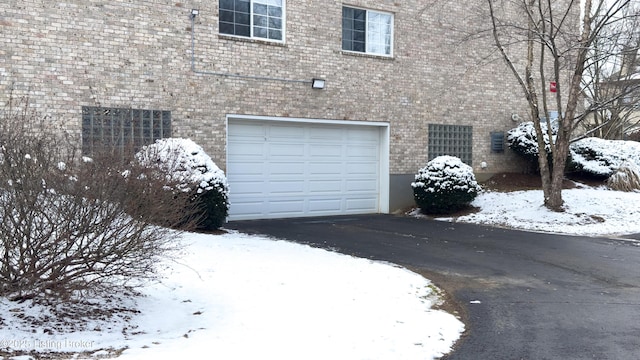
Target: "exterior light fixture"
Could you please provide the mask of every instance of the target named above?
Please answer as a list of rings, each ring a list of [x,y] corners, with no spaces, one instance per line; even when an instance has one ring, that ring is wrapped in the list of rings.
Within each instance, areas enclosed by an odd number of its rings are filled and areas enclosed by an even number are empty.
[[[199,13],[199,10],[197,9],[192,9],[191,12],[191,18],[195,18]]]
[[[324,89],[325,85],[325,79],[313,78],[311,82],[311,85],[313,89]]]

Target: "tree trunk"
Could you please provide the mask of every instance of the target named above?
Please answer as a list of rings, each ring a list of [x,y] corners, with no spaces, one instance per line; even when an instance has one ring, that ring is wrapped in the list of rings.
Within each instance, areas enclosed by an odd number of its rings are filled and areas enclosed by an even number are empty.
[[[560,141],[556,142],[556,150],[553,154],[553,169],[550,175],[550,182],[547,189],[544,192],[544,205],[552,211],[563,211],[563,206],[564,202],[562,196],[562,189],[567,158],[569,150],[569,143],[567,139],[566,143]]]
[[[575,69],[570,82],[566,110],[565,114],[559,112],[558,117],[559,126],[556,141],[556,145],[553,154],[553,171],[552,169],[550,188],[545,193],[545,206],[554,211],[563,211],[562,188],[567,158],[569,154],[569,149],[572,131],[578,103],[581,98],[581,89],[582,79],[588,52],[591,35],[591,18],[592,0],[585,0],[584,9],[584,16],[582,22],[582,31],[578,53],[576,58]]]
[[[552,188],[552,176],[551,172],[553,165],[548,163],[548,153],[547,153],[544,134],[541,127],[541,119],[540,114],[539,101],[533,75],[533,68],[535,60],[534,47],[536,43],[536,26],[533,16],[528,16],[527,49],[527,60],[525,68],[526,91],[528,94],[529,105],[538,143],[538,162],[541,178],[541,182],[546,206],[547,200],[553,195],[549,192]],[[544,80],[544,48],[542,46],[540,56],[540,75]],[[532,15],[535,8],[536,0],[529,0],[527,4],[527,12]],[[542,94],[543,102],[543,109],[546,118],[547,109],[545,93]],[[547,129],[551,134],[551,128]],[[553,151],[553,145],[550,150]],[[549,138],[551,143],[551,136]]]
[[[576,114],[581,95],[583,73],[587,62],[587,57],[592,41],[592,0],[584,0],[581,35],[578,43],[569,47],[569,52],[575,55],[575,66],[567,87],[567,102],[563,112],[561,71],[563,67],[562,59],[568,58],[566,50],[559,49],[555,41],[563,33],[560,28],[570,26],[565,20],[578,8],[578,2],[569,1],[565,12],[559,16],[553,16],[553,7],[550,1],[545,3],[540,0],[524,0],[520,3],[523,7],[527,23],[526,35],[527,55],[524,74],[521,75],[507,53],[500,38],[499,29],[504,31],[505,27],[498,22],[494,10],[494,0],[487,0],[492,24],[492,32],[495,43],[503,59],[524,91],[536,133],[538,145],[538,160],[545,206],[554,211],[563,211],[562,188],[572,132],[578,118]],[[547,103],[544,85],[546,81],[545,68],[548,64],[545,58],[545,52],[553,56],[553,79],[557,85],[555,101],[558,113],[558,132],[554,143],[552,135],[551,125],[548,121],[548,134],[543,133],[541,125],[542,117],[548,118]],[[536,44],[540,44],[539,72],[541,84],[534,84],[533,67],[537,57],[533,49]],[[551,145],[547,151],[544,139],[547,134]],[[542,107],[539,102],[538,91],[542,91]],[[620,6],[627,6],[628,1]],[[555,19],[561,21],[556,24]]]

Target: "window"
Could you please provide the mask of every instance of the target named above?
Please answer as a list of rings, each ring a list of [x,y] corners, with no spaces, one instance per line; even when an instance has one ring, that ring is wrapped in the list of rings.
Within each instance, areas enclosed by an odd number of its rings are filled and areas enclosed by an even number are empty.
[[[457,157],[467,164],[472,166],[472,126],[448,125],[428,124],[428,161],[442,155],[448,155]]]
[[[120,108],[86,107],[82,107],[82,153],[88,155],[92,154],[97,150],[103,149],[118,148],[122,150],[128,146],[132,146],[136,149],[144,145],[152,144],[156,139],[171,137],[171,112],[167,111]]]
[[[501,132],[492,132],[490,133],[491,141],[491,152],[494,153],[503,153],[504,151],[505,138],[504,133],[504,132],[499,131]]]
[[[348,51],[360,52],[379,55],[392,56],[392,38],[393,18],[392,14],[347,7],[343,7],[342,28],[342,49]]]
[[[279,41],[283,41],[284,37],[284,12],[283,4],[284,0],[219,0],[219,33],[252,38],[258,38]]]

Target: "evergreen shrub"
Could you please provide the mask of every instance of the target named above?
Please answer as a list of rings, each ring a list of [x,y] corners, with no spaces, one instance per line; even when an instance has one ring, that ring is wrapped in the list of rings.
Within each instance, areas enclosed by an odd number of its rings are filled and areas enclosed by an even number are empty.
[[[154,169],[166,179],[166,190],[176,192],[188,192],[192,201],[200,211],[200,218],[197,225],[197,230],[216,230],[224,224],[228,215],[229,203],[228,199],[229,189],[226,177],[201,147],[191,140],[175,138],[158,139],[154,144],[143,147],[136,155],[138,162],[143,165]]]
[[[476,181],[472,168],[468,165],[463,163],[459,158],[450,156],[440,156],[428,162],[426,167],[422,168],[415,176],[415,181],[410,185],[412,186],[416,203],[422,212],[433,214],[442,214],[451,213],[462,209],[468,206],[477,195],[481,188]]]

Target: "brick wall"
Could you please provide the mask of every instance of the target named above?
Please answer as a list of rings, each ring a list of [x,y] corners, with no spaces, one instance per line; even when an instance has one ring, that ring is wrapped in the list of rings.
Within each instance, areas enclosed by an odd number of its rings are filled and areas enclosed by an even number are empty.
[[[349,5],[394,13],[394,53],[392,58],[353,55],[341,51],[341,1],[289,0],[286,5],[286,40],[284,44],[242,40],[218,34],[217,1],[172,2],[159,0],[70,0],[66,1],[6,0],[0,3],[0,101],[7,103],[10,92],[16,99],[28,95],[31,108],[59,122],[79,137],[81,106],[128,107],[171,111],[175,136],[190,137],[205,148],[222,168],[225,163],[225,114],[237,114],[324,119],[381,121],[390,123],[390,169],[392,174],[412,174],[426,163],[427,128],[429,123],[473,125],[473,164],[476,172],[520,171],[523,166],[509,150],[500,155],[490,152],[490,131],[507,131],[516,125],[511,119],[512,112],[526,117],[526,106],[520,89],[501,60],[488,56],[494,49],[489,38],[472,36],[476,30],[487,26],[487,19],[480,16],[484,2],[448,2],[351,0]],[[313,90],[308,83],[314,77],[327,79],[325,90]],[[252,79],[218,75],[214,73],[285,79],[289,81]],[[192,7],[200,10],[192,28],[190,14]],[[195,49],[192,57],[192,35]]]

